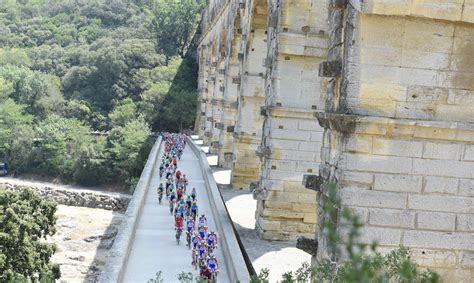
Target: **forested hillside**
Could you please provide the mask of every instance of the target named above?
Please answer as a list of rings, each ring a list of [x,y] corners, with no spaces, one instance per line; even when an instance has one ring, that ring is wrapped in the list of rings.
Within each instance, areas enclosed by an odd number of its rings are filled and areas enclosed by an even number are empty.
[[[114,181],[133,183],[134,178],[139,176],[153,141],[149,136],[151,132],[163,130],[178,131],[193,125],[196,102],[196,66],[194,60],[186,55],[198,16],[201,5],[198,0],[95,0],[37,0],[27,1],[3,0],[0,6],[0,162],[7,161],[12,171],[18,174],[29,173],[59,178],[64,182],[72,182],[84,185],[95,185]]]

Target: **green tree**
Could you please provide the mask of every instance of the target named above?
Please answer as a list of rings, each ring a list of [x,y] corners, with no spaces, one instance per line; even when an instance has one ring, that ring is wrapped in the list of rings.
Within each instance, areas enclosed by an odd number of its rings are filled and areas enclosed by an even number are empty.
[[[107,157],[105,137],[97,137],[93,143],[86,144],[82,145],[78,152],[77,157],[73,166],[73,181],[84,186],[95,186],[106,182],[110,180],[110,169],[107,165],[107,161],[111,160]]]
[[[19,128],[28,125],[32,122],[32,116],[25,113],[25,106],[17,104],[11,99],[7,99],[2,102],[0,100],[0,158],[10,158],[10,150],[12,149],[11,138],[13,133]]]
[[[133,101],[129,98],[127,98],[119,103],[109,115],[112,127],[120,126],[124,126],[127,122],[132,120],[136,118],[137,116],[137,107]]]
[[[40,279],[58,279],[60,276],[59,266],[50,263],[50,259],[56,250],[56,245],[45,242],[46,238],[55,234],[56,230],[55,226],[56,222],[55,211],[56,213],[56,203],[48,199],[44,199],[30,190],[25,190],[18,192],[0,191],[0,282],[7,282],[19,279],[23,281],[30,280],[34,282]]]
[[[0,78],[4,81],[11,82],[13,85],[13,90],[10,95],[10,98],[14,99],[17,103],[26,105],[28,113],[42,116],[58,107],[58,103],[62,103],[62,96],[59,87],[60,83],[57,77],[33,71],[25,67],[20,67],[9,65],[0,66]]]
[[[81,122],[75,119],[68,119],[55,115],[51,115],[41,122],[36,129],[37,145],[33,151],[33,169],[40,173],[44,173],[51,176],[59,176],[67,181],[72,179],[74,166],[83,145],[92,143],[92,137],[89,135],[90,129]]]
[[[165,55],[167,59],[177,55],[184,57],[189,46],[190,45],[191,37],[195,29],[198,17],[198,14],[202,8],[202,1],[194,0],[157,0],[154,10],[154,14],[155,16],[152,22],[152,27],[156,36],[157,46],[159,47],[159,51]]]
[[[6,65],[8,64],[18,66],[29,66],[32,64],[31,63],[26,51],[22,49],[14,48],[10,49],[6,49],[0,48],[0,65]]]
[[[148,153],[153,145],[152,140],[150,137],[151,130],[142,117],[139,118],[129,121],[123,126],[117,127],[111,130],[108,140],[110,144],[110,150],[112,155],[114,168],[119,178],[123,180],[127,180],[133,177],[138,177],[146,161]]]
[[[168,92],[161,103],[156,110],[157,116],[154,121],[153,129],[172,131],[179,131],[191,127],[194,123],[197,104],[197,82],[196,78],[197,70],[197,65],[190,56],[183,59],[171,60],[171,68],[177,68],[172,71],[176,73],[173,78]]]

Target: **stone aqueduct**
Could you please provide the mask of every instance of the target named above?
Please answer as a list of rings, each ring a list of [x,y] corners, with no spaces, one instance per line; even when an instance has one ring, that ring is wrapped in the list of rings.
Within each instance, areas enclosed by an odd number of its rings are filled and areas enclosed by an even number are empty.
[[[365,225],[361,241],[378,240],[382,251],[403,245],[411,248],[414,257],[422,266],[434,268],[445,277],[460,282],[474,281],[474,0],[211,0],[203,13],[198,44],[199,76],[199,106],[195,129],[218,157],[219,165],[232,169],[232,184],[234,188],[247,188],[255,182],[258,201],[256,228],[264,239],[293,240],[300,235],[319,240],[317,256],[324,256],[326,251],[320,226],[322,214],[316,210],[324,204],[326,193],[317,185],[326,180],[336,181],[342,202],[360,216]],[[305,174],[314,185],[307,183],[307,190],[302,181]]]

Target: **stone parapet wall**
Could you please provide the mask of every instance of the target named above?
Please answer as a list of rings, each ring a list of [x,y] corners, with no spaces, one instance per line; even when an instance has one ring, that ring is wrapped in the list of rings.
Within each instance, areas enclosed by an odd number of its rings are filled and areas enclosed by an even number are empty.
[[[21,185],[5,183],[0,183],[0,190],[15,191],[20,191],[28,188],[33,190],[43,197],[53,199],[59,204],[71,206],[87,207],[92,208],[98,208],[107,210],[122,211],[126,210],[132,196],[120,195],[113,195],[96,192],[92,192],[76,191],[72,189],[58,189],[47,187],[32,187]]]

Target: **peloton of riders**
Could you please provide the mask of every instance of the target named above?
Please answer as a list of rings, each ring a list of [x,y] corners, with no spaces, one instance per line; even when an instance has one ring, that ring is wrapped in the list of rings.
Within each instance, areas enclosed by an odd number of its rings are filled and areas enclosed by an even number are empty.
[[[207,218],[203,213],[198,218],[199,212],[196,189],[192,188],[191,194],[186,193],[189,182],[185,174],[178,169],[178,164],[186,145],[186,135],[165,133],[162,135],[164,142],[164,153],[161,158],[161,163],[159,168],[160,178],[165,178],[165,182],[160,184],[157,189],[160,204],[164,192],[170,204],[170,212],[174,217],[174,227],[176,231],[176,238],[178,245],[183,231],[186,228],[186,246],[191,249],[192,259],[192,264],[196,270],[199,268],[201,278],[206,279],[211,282],[215,282],[219,271],[217,259],[214,252],[218,245],[218,234],[213,231],[208,231]]]

